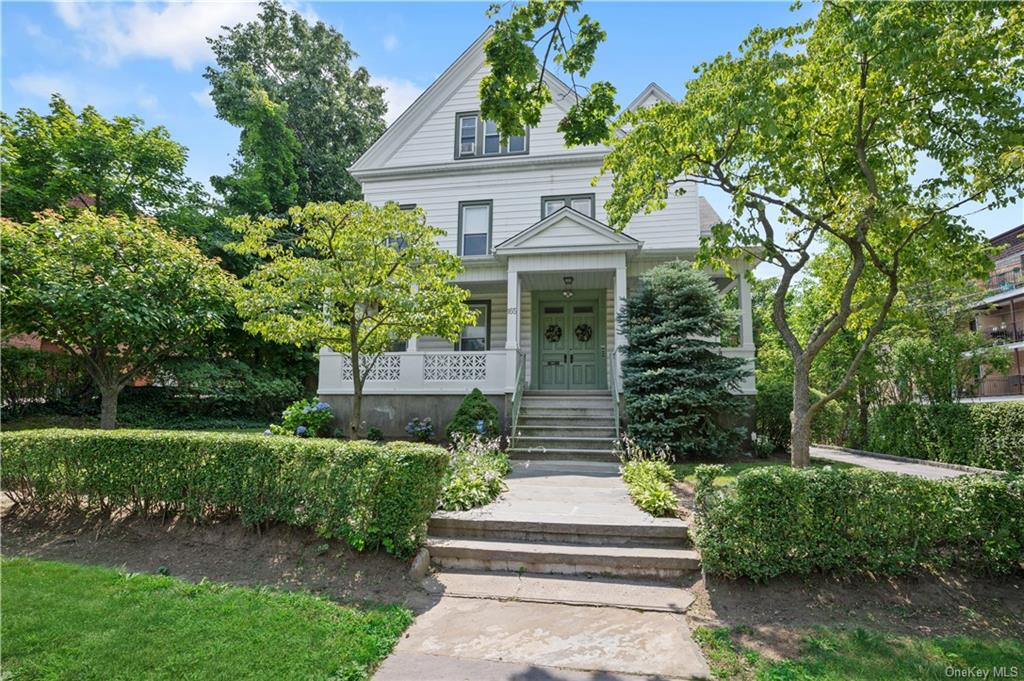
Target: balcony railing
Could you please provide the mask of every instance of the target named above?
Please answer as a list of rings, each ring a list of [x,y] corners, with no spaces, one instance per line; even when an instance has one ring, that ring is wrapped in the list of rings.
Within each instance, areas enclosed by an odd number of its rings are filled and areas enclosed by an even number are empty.
[[[982,331],[983,335],[989,338],[996,344],[1006,344],[1020,342],[1024,341],[1024,327],[1003,326],[986,328],[982,325]]]
[[[1018,269],[990,275],[988,279],[983,284],[986,289],[995,292],[1000,292],[1011,291],[1024,286],[1024,273]]]
[[[1024,376],[1001,376],[999,377],[990,377],[984,380],[977,388],[975,392],[975,396],[980,397],[1000,397],[1024,394],[1021,387],[1024,386]]]
[[[369,371],[364,384],[364,394],[465,394],[477,387],[487,394],[510,392],[515,387],[506,385],[510,379],[507,370],[508,362],[515,362],[514,351],[499,350],[480,352],[406,352],[384,353],[374,360],[368,359],[360,364]],[[321,354],[320,384],[318,390],[320,394],[353,394],[353,374],[351,361],[347,355],[324,350]]]

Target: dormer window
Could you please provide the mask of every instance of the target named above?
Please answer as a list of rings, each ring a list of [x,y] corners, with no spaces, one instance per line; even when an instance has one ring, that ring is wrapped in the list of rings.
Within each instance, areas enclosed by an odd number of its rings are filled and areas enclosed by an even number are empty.
[[[527,153],[527,135],[510,136],[506,142],[502,143],[500,134],[495,123],[483,120],[477,112],[456,114],[456,159],[523,154]]]

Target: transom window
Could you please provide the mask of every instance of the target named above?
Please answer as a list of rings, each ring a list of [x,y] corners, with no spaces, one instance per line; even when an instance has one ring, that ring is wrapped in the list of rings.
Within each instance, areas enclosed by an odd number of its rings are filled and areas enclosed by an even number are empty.
[[[490,305],[489,301],[469,301],[467,304],[469,308],[476,316],[475,322],[463,327],[456,349],[460,351],[485,351],[489,349],[489,329]]]
[[[459,207],[459,255],[466,256],[477,256],[489,254],[493,203],[489,201],[460,202]]]
[[[595,198],[594,194],[577,194],[573,195],[546,196],[542,198],[542,218],[545,218],[563,207],[567,206],[579,212],[592,218],[595,218]]]
[[[501,137],[494,122],[484,120],[475,112],[456,114],[456,158],[474,158],[484,156],[493,156],[523,154],[527,153],[527,135],[510,136],[505,143],[501,143]]]

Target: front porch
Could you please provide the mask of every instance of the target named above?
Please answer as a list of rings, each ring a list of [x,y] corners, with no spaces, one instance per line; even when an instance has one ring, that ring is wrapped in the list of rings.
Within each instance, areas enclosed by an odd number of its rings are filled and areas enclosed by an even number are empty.
[[[477,387],[497,406],[506,429],[512,427],[523,391],[606,391],[618,398],[621,393],[621,351],[627,343],[615,322],[630,292],[638,286],[643,272],[670,259],[692,257],[692,252],[641,253],[640,243],[569,209],[563,209],[493,249],[493,255],[463,258],[466,268],[457,281],[469,292],[468,304],[478,314],[476,323],[465,328],[457,342],[435,337],[412,338],[395,351],[374,359],[364,386],[366,425],[381,428],[386,434],[401,435],[410,418],[431,416],[439,433],[462,398]],[[732,279],[712,272],[723,296],[730,296],[739,311],[739,326],[723,353],[749,360],[752,375],[736,391],[753,396],[753,345],[749,285],[742,275]],[[321,352],[319,394],[342,414],[353,391],[352,373],[348,358],[325,347]]]

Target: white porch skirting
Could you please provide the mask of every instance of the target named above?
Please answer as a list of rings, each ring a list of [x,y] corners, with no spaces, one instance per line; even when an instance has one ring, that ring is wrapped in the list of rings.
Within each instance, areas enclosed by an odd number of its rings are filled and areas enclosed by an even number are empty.
[[[367,395],[415,395],[466,394],[478,387],[484,394],[497,395],[514,393],[517,351],[513,350],[493,350],[481,352],[407,352],[385,353],[378,357],[365,381],[363,393]],[[319,386],[318,393],[322,395],[353,395],[352,367],[348,356],[324,348],[320,354]]]

